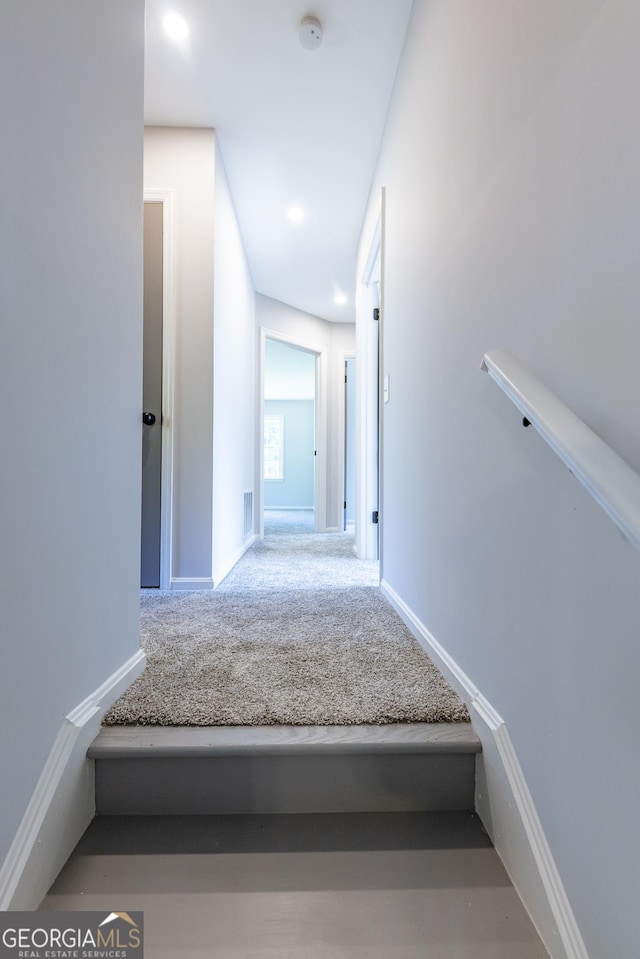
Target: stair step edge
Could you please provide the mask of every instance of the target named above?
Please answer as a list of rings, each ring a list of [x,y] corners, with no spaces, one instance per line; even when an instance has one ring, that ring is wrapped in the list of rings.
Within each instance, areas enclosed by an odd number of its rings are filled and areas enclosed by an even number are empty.
[[[224,756],[269,755],[376,753],[480,753],[482,746],[470,723],[400,723],[383,725],[333,726],[241,726],[215,727],[105,726],[88,749],[89,758],[100,760],[131,758],[207,757]]]

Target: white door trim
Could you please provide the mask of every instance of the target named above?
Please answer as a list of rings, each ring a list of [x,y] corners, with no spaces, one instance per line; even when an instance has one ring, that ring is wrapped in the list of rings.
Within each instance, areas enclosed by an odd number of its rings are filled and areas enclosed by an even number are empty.
[[[337,497],[336,502],[343,503],[346,492],[345,486],[346,474],[346,416],[347,412],[346,395],[346,389],[339,389],[338,394],[338,480]],[[340,351],[338,355],[340,375],[342,375],[346,369],[347,360],[356,360],[356,351],[354,350]],[[344,509],[340,508],[340,514],[341,518],[340,531],[344,529]]]
[[[381,194],[380,212],[371,237],[369,253],[361,278],[357,306],[357,352],[359,360],[357,374],[357,467],[356,553],[360,559],[382,559],[382,441],[382,412],[376,405],[376,396],[381,395],[382,347],[381,326],[377,326],[372,318],[372,306],[378,305],[382,317],[383,199]],[[371,520],[373,510],[379,510],[380,522],[378,530]],[[379,284],[379,301],[374,304],[373,292],[375,284]]]
[[[175,232],[175,194],[173,190],[150,190],[144,189],[144,202],[158,202],[163,204],[163,332],[162,411],[161,516],[160,552],[160,589],[171,589],[173,513],[173,424],[176,323],[176,255]]]
[[[316,433],[315,450],[314,515],[316,532],[326,532],[326,516],[327,486],[326,482],[327,444],[327,412],[326,407],[327,385],[327,358],[325,350],[319,350],[307,342],[264,327],[260,327],[259,361],[258,416],[258,455],[256,459],[258,463],[259,475],[256,485],[259,522],[259,537],[264,538],[264,386],[265,344],[267,339],[276,340],[313,354],[316,358],[315,397],[315,421]]]

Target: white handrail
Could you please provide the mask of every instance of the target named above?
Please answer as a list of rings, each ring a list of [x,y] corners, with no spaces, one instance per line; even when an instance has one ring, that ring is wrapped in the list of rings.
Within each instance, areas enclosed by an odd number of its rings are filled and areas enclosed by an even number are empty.
[[[514,357],[506,351],[492,350],[484,355],[481,367],[495,381],[614,522],[625,536],[636,548],[640,549],[640,476],[575,414]]]

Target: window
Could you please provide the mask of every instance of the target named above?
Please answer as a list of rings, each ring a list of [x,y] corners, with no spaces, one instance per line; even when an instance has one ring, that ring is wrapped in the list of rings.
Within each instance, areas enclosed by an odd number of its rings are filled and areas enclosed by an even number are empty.
[[[284,417],[280,414],[266,414],[264,418],[264,480],[284,480]]]

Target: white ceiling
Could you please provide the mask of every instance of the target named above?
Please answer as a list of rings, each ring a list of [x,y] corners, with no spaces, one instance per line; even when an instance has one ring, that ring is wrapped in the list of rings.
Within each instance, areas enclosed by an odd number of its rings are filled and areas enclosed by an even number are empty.
[[[147,124],[216,128],[256,290],[312,314],[334,321],[353,322],[356,248],[412,2],[408,0],[243,0],[146,0],[145,120]],[[298,36],[300,20],[309,13],[319,17],[323,28],[323,44],[312,53],[302,48]],[[190,36],[180,44],[166,38],[160,21],[167,9],[178,9],[190,22]],[[307,215],[300,225],[288,222],[285,211],[293,204],[304,206]],[[347,303],[340,307],[333,302],[336,292],[347,293]]]

